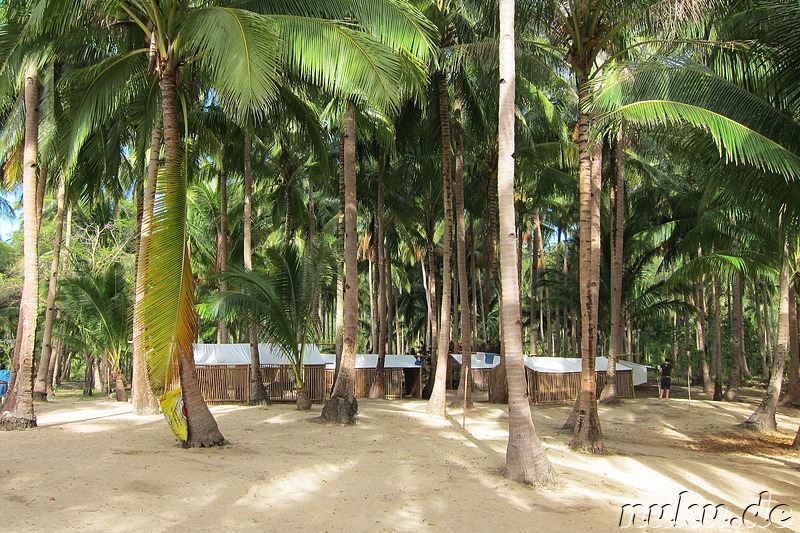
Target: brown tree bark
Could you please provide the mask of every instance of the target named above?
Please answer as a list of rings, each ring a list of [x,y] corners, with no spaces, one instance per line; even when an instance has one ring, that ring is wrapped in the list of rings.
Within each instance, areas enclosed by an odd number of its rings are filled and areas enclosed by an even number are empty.
[[[597,409],[596,384],[596,362],[600,269],[600,204],[602,144],[598,138],[593,147],[589,146],[590,118],[588,112],[589,81],[582,71],[582,66],[576,65],[572,68],[576,74],[579,99],[578,135],[580,188],[580,219],[579,223],[580,243],[580,298],[581,314],[580,347],[582,360],[581,387],[574,409],[575,417],[573,437],[570,443],[572,449],[601,453],[605,451],[602,439],[602,431]]]
[[[446,416],[446,384],[450,342],[452,273],[451,266],[453,220],[452,197],[452,162],[451,131],[449,111],[449,99],[445,75],[441,70],[435,77],[437,83],[439,103],[439,114],[442,144],[442,170],[443,190],[444,224],[442,254],[442,289],[437,352],[437,363],[433,389],[426,410],[429,415]]]
[[[59,272],[61,263],[60,259],[65,213],[66,184],[63,176],[61,176],[58,183],[56,225],[54,240],[53,253],[50,269],[44,328],[42,336],[42,346],[38,370],[34,385],[33,394],[34,400],[46,401],[48,392],[48,376],[50,372],[50,364],[53,345],[52,341],[54,321],[56,313],[55,304]]]
[[[616,383],[616,362],[622,351],[623,326],[624,320],[622,305],[622,289],[624,262],[625,191],[625,166],[624,161],[626,142],[624,125],[620,125],[616,139],[613,145],[613,161],[614,169],[611,175],[610,197],[611,227],[610,243],[611,247],[610,292],[610,329],[608,359],[608,368],[605,378],[605,383],[599,402],[605,404],[613,404],[620,403]]]
[[[25,124],[22,177],[23,181],[23,286],[20,306],[18,336],[19,340],[11,369],[11,378],[0,415],[0,430],[18,430],[37,426],[33,398],[33,360],[38,312],[38,238],[39,238],[37,213],[38,133],[39,126],[37,69],[34,61],[30,61],[26,67],[24,86]]]
[[[355,376],[355,360],[358,337],[358,284],[357,251],[358,242],[357,229],[357,202],[355,158],[356,154],[356,137],[355,108],[353,102],[348,102],[345,114],[345,124],[343,170],[345,209],[344,247],[345,253],[345,290],[344,313],[345,327],[341,358],[330,399],[324,405],[321,416],[322,421],[353,425],[358,411],[358,404],[354,394]]]
[[[499,239],[501,279],[501,307],[509,399],[509,434],[504,475],[517,482],[539,485],[549,484],[555,481],[555,474],[538,437],[531,416],[530,404],[527,396],[523,352],[519,282],[517,275],[516,232],[514,201],[514,147],[515,67],[514,0],[500,0],[500,81],[499,108],[498,204],[500,235]]]

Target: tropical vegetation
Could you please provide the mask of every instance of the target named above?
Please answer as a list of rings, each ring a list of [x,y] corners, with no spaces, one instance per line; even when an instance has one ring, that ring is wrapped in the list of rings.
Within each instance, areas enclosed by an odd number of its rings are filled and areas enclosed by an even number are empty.
[[[83,380],[86,394],[113,383],[119,401],[132,382],[134,410],[154,412],[155,397],[180,386],[189,429],[184,446],[212,446],[226,442],[196,384],[192,343],[251,343],[251,402],[265,401],[257,350],[259,339],[283,345],[302,393],[302,345],[312,342],[336,352],[336,379],[320,418],[351,425],[359,409],[353,391],[356,353],[376,353],[380,370],[388,353],[416,353],[427,369],[428,414],[447,414],[445,377],[449,353],[493,352],[503,354],[502,378],[490,399],[510,405],[507,476],[528,483],[549,483],[554,475],[533,426],[524,381],[523,354],[582,358],[582,389],[569,420],[573,449],[601,453],[605,450],[598,408],[595,358],[604,355],[653,365],[671,357],[680,376],[722,401],[736,401],[742,385],[765,385],[763,403],[743,425],[761,431],[774,429],[777,402],[800,405],[798,298],[800,138],[798,4],[787,0],[748,0],[675,2],[404,0],[198,2],[13,0],[0,3],[0,159],[5,196],[0,215],[21,220],[0,244],[0,358],[15,370],[0,417],[3,430],[36,426],[35,406],[64,381]],[[469,366],[464,364],[455,403],[470,403]],[[613,405],[618,400],[611,371],[599,401]],[[376,378],[370,396],[381,397],[383,384]]]

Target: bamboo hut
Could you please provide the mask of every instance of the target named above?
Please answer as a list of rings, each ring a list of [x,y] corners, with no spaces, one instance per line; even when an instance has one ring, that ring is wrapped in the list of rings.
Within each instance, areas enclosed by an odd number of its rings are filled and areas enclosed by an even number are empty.
[[[195,368],[201,391],[206,403],[248,403],[250,396],[250,344],[194,344]],[[259,344],[259,356],[264,386],[273,402],[295,402],[297,398],[295,378],[288,360],[281,349],[276,344]],[[303,360],[304,364],[304,381],[312,403],[323,403],[325,390],[325,363],[317,347],[311,343],[304,346]]]
[[[492,353],[477,352],[471,355],[471,365],[472,391],[489,391],[490,374],[500,363],[500,356]],[[451,354],[451,359],[448,371],[448,388],[455,389],[458,385],[461,370],[462,358],[462,354]]]
[[[384,373],[385,379],[384,398],[389,399],[400,399],[404,397],[421,398],[422,392],[422,365],[413,355],[386,355],[385,357]],[[378,354],[357,354],[355,368],[355,397],[367,397],[372,383],[375,378]],[[329,394],[332,389],[335,371],[335,355],[323,354],[322,358],[327,361],[326,378],[326,393]]]
[[[576,400],[581,383],[581,358],[540,357],[526,357],[525,361],[528,392],[530,401],[537,404],[556,403],[570,403]],[[616,367],[618,397],[625,398],[634,398],[633,369],[618,363]],[[609,360],[604,357],[596,357],[597,383],[597,396],[602,391]]]

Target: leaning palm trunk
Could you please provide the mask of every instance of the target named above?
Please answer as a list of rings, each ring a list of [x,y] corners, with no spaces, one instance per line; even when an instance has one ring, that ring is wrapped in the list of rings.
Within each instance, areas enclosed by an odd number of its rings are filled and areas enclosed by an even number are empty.
[[[348,101],[345,116],[345,131],[343,155],[343,173],[345,205],[345,273],[344,334],[341,359],[337,367],[337,373],[330,399],[323,408],[321,416],[322,421],[335,422],[354,425],[358,406],[354,393],[355,379],[355,359],[358,337],[358,280],[357,257],[357,205],[355,164],[356,146],[355,109],[353,103]]]
[[[34,385],[33,394],[35,400],[46,401],[49,388],[48,376],[50,372],[50,366],[52,350],[52,338],[55,313],[55,303],[60,263],[60,254],[63,235],[63,229],[65,214],[65,181],[63,175],[59,180],[57,195],[57,204],[56,227],[48,287],[44,329],[42,336],[42,348],[40,358],[39,367]]]
[[[515,95],[514,24],[514,0],[500,0],[500,70],[498,192],[500,235],[500,250],[502,321],[509,395],[509,436],[504,474],[514,481],[533,484],[546,484],[554,481],[555,475],[534,427],[527,395],[523,354],[521,322],[521,309],[517,271],[515,214],[514,205],[514,117]]]
[[[570,444],[570,448],[599,453],[604,451],[600,422],[597,409],[596,382],[597,377],[595,365],[596,357],[600,274],[600,175],[602,147],[598,138],[593,149],[589,148],[589,136],[590,118],[586,110],[589,93],[589,80],[579,73],[577,82],[579,98],[578,139],[580,158],[580,284],[581,324],[580,341],[582,365],[581,386],[573,412],[575,420],[573,437]],[[581,71],[575,66],[576,73]]]
[[[180,380],[188,434],[181,442],[183,447],[203,447],[223,444],[225,440],[203,399],[195,374],[192,343],[195,337],[197,320],[194,304],[194,279],[190,267],[188,246],[186,240],[186,180],[185,157],[179,132],[177,90],[177,75],[169,66],[166,60],[162,60],[160,66],[165,155],[165,169],[159,181],[154,210],[152,238],[144,256],[147,267],[143,287],[142,311],[144,343],[151,386],[160,388],[166,386],[171,376],[177,374]]]
[[[143,342],[142,319],[139,311],[143,292],[141,288],[146,272],[145,251],[149,245],[152,229],[153,209],[158,176],[161,146],[161,128],[160,121],[156,121],[151,134],[149,160],[147,170],[147,177],[143,188],[142,199],[142,207],[137,255],[134,295],[133,336],[133,365],[132,394],[133,414],[142,416],[158,414],[159,410],[159,404],[148,382],[146,362]]]
[[[791,289],[790,285],[791,269],[788,247],[784,241],[784,251],[780,274],[780,282],[778,336],[777,345],[772,367],[770,381],[766,392],[760,404],[743,424],[746,428],[763,432],[773,431],[777,430],[776,412],[782,386],[785,363],[788,351],[789,339],[789,309],[790,301],[789,294]]]
[[[613,157],[614,171],[612,175],[611,200],[611,266],[610,333],[608,359],[608,366],[605,383],[599,403],[612,404],[619,402],[616,380],[616,364],[621,348],[623,330],[622,326],[623,322],[622,299],[624,229],[625,215],[625,169],[624,165],[625,133],[624,126],[620,125],[617,138],[614,144],[614,153]]]
[[[19,340],[14,356],[11,381],[0,415],[0,429],[7,430],[23,429],[37,426],[32,394],[33,358],[38,310],[38,223],[35,203],[37,194],[38,110],[37,68],[32,60],[28,65],[25,75],[24,93],[25,109],[25,134],[23,160],[23,287],[20,314]]]
[[[426,409],[426,413],[440,416],[446,416],[446,385],[448,356],[449,358],[452,287],[451,256],[452,252],[452,229],[453,223],[451,166],[452,161],[451,138],[449,112],[449,99],[444,72],[438,72],[436,78],[438,82],[439,108],[442,143],[442,169],[443,189],[444,223],[442,253],[442,289],[439,328],[439,335],[437,345],[437,363],[434,381],[434,386]]]
[[[454,127],[456,151],[455,158],[455,180],[454,184],[456,232],[456,260],[458,280],[460,314],[461,326],[460,330],[462,362],[459,384],[456,395],[451,405],[456,406],[462,405],[466,398],[466,408],[472,407],[471,390],[471,357],[472,349],[471,342],[472,336],[469,297],[469,289],[467,275],[465,212],[464,203],[464,150],[463,133],[461,125],[461,101],[457,95],[454,102]]]

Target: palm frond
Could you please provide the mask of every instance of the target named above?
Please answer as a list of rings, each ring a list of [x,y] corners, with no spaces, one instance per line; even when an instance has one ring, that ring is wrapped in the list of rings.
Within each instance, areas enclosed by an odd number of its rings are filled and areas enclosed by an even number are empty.
[[[146,267],[140,289],[141,303],[139,310],[144,328],[144,347],[150,385],[156,390],[161,390],[177,367],[177,361],[181,354],[191,354],[196,328],[196,314],[194,298],[194,282],[189,261],[189,252],[186,242],[186,194],[187,184],[185,152],[181,148],[179,161],[160,171],[154,206],[152,233],[146,240],[143,259]]]
[[[209,75],[223,105],[237,114],[240,118],[251,115],[259,118],[276,94],[278,83],[278,70],[280,59],[279,39],[271,18],[244,10],[218,6],[196,9],[188,15],[177,40],[190,55],[194,55]]]

